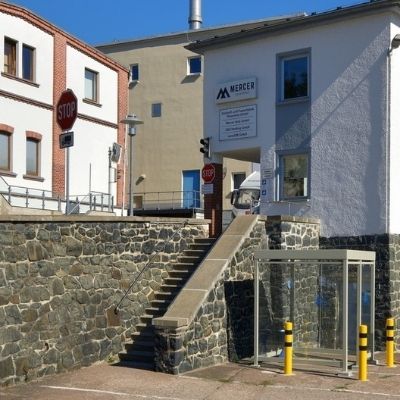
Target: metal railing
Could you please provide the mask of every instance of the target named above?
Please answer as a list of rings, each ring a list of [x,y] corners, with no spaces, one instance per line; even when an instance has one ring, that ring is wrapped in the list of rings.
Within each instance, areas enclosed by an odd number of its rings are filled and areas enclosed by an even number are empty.
[[[9,185],[0,175],[0,193],[10,206],[45,210],[62,212],[66,212],[66,197],[55,194],[51,191],[25,187],[14,185]],[[114,198],[107,193],[97,192],[90,192],[89,194],[83,195],[78,195],[70,196],[70,208],[65,214],[69,214],[85,213],[89,211],[114,211]]]
[[[161,242],[162,248],[159,248],[152,254],[146,264],[133,280],[129,286],[126,290],[124,294],[117,304],[114,309],[114,314],[118,315],[120,306],[131,290],[133,286],[137,283],[139,279],[149,267],[153,262],[155,258],[160,252],[164,251],[168,243],[176,237],[187,225],[189,221],[185,220],[181,225],[179,229],[176,231],[162,243]]]
[[[150,192],[134,193],[134,199],[136,200],[135,209],[152,210],[182,209],[188,209],[203,208],[203,201],[200,191],[165,191],[161,192]]]

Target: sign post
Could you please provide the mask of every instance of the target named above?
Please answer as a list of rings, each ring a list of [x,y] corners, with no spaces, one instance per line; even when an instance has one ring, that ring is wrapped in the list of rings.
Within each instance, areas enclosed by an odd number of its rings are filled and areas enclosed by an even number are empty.
[[[71,129],[74,124],[77,117],[77,98],[71,89],[66,89],[68,90],[63,91],[57,103],[56,108],[56,119],[58,124],[62,130],[64,134]],[[66,155],[66,209],[65,213],[68,214],[70,206],[69,195],[69,163],[69,154],[70,148],[73,144],[73,135],[72,138],[72,144],[68,146],[64,146],[67,148]],[[60,140],[60,145],[64,141]]]

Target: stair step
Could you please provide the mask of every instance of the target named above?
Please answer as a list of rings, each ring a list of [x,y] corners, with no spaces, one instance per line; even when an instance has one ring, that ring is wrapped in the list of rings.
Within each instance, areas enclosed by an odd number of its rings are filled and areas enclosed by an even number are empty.
[[[160,287],[160,289],[165,286],[182,286],[182,285],[185,281],[187,277],[187,276],[183,277],[169,277],[164,280],[164,284]]]
[[[145,331],[139,332],[135,332],[131,334],[131,337],[134,342],[136,342],[142,340],[150,340],[154,341],[154,330],[147,330]]]
[[[134,361],[150,363],[154,365],[154,358],[155,356],[154,351],[146,351],[132,350],[134,351],[127,352],[123,351],[119,353],[119,357],[121,360],[128,361]]]
[[[117,365],[126,367],[144,370],[153,371],[155,370],[154,362],[144,362],[128,360],[124,360],[120,359],[120,361]]]
[[[196,249],[189,249],[184,251],[183,257],[195,257],[199,258],[204,256],[203,255],[205,254],[205,251]]]
[[[125,350],[127,353],[131,353],[135,351],[155,352],[154,351],[154,341],[136,340],[132,343],[125,343]]]
[[[201,258],[201,257],[192,256],[188,256],[182,255],[184,256],[179,256],[178,259],[179,263],[189,264],[196,265],[198,264]]]
[[[176,296],[177,292],[156,292],[155,295],[155,299],[162,300],[166,300],[169,302],[171,302],[174,298]]]
[[[150,324],[152,323],[140,323],[136,324],[136,331],[142,333],[146,332],[150,332],[154,333],[154,327]]]
[[[151,325],[152,319],[155,317],[152,315],[145,314],[141,316],[140,319],[143,322],[148,323],[148,325]]]
[[[193,244],[205,244],[212,245],[215,241],[215,239],[213,238],[195,238]]]
[[[173,278],[178,278],[178,277],[186,279],[191,275],[193,271],[185,270],[181,269],[183,270],[171,270],[169,273],[170,277]]]
[[[168,308],[169,304],[169,302],[165,300],[154,299],[150,302],[151,306],[151,307],[158,308],[164,308],[164,309]]]
[[[192,271],[196,268],[197,264],[193,263],[186,263],[180,262],[182,263],[173,263],[172,265],[175,271],[176,270],[185,270]]]
[[[150,315],[154,317],[158,317],[164,314],[167,308],[167,307],[160,308],[156,307],[148,307],[150,308],[146,308],[145,311],[147,315]]]

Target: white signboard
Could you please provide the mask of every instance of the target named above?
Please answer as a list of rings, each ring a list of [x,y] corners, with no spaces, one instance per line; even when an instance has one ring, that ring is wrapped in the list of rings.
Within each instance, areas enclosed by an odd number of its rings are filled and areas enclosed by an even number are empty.
[[[203,184],[201,188],[202,194],[213,194],[213,184]]]
[[[245,100],[249,99],[253,99],[257,97],[257,78],[253,77],[251,78],[243,79],[243,80],[227,82],[219,85],[216,89],[215,93],[216,103],[218,104],[237,101]]]
[[[220,110],[220,121],[219,138],[221,141],[255,137],[257,136],[257,105],[246,106]]]

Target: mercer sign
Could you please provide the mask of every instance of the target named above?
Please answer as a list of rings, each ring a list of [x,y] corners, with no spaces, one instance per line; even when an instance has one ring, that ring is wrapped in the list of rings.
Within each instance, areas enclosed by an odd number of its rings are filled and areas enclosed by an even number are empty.
[[[257,93],[256,89],[257,85],[257,78],[248,78],[243,80],[228,82],[219,85],[216,89],[216,102],[217,104],[244,100],[257,98]]]

